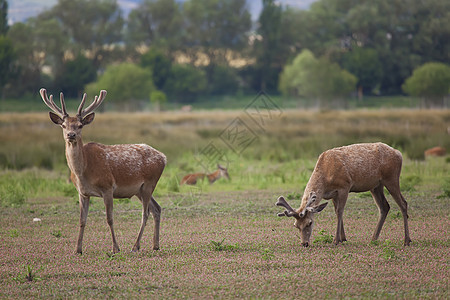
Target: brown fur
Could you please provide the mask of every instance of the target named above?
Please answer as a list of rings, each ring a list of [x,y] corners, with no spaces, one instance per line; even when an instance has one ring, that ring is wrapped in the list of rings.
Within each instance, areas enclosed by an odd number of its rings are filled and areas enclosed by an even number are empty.
[[[405,245],[409,245],[410,241],[408,225],[407,203],[400,191],[399,180],[402,164],[402,156],[400,152],[382,143],[369,143],[367,144],[357,144],[336,148],[326,151],[320,155],[303,195],[300,208],[286,215],[296,217],[295,226],[300,230],[302,237],[302,243],[307,246],[309,241],[314,219],[314,213],[319,212],[313,208],[323,199],[332,199],[338,221],[334,242],[337,244],[346,240],[343,222],[343,213],[349,192],[361,192],[370,191],[380,211],[380,217],[372,239],[377,240],[390,207],[384,195],[384,187],[386,187],[400,208],[404,219],[405,239]],[[310,234],[303,234],[308,229]],[[278,202],[277,205],[287,206]],[[324,205],[319,211],[325,207]]]
[[[442,147],[438,146],[425,150],[424,153],[425,157],[434,156],[440,157],[441,156],[445,156],[446,154],[446,149]]]
[[[65,146],[67,163],[71,171],[71,179],[79,193],[80,215],[80,228],[76,252],[82,254],[82,242],[87,219],[90,197],[102,197],[105,203],[107,222],[110,228],[113,242],[113,252],[116,253],[120,251],[115,235],[113,225],[113,198],[130,198],[137,195],[143,206],[141,226],[133,251],[138,251],[140,247],[140,242],[149,214],[153,214],[154,224],[153,249],[159,249],[159,233],[161,208],[152,196],[153,192],[166,164],[166,158],[164,154],[145,144],[119,145],[104,145],[97,143],[83,144],[81,132],[83,126],[90,124],[94,118],[94,113],[83,115],[81,104],[76,117],[70,117],[65,111],[65,106],[63,100],[61,102],[64,109],[60,110],[56,107],[51,97],[47,98],[46,92],[43,88],[40,93],[44,101],[54,112],[50,112],[50,117],[53,122],[62,127]],[[97,104],[89,107],[91,111],[100,104],[106,94],[106,90],[100,97]],[[94,103],[98,101],[96,96]]]
[[[186,184],[190,185],[194,185],[198,182],[197,181],[206,177],[207,177],[210,184],[214,183],[214,182],[222,177],[229,179],[229,175],[227,169],[219,165],[218,164],[218,169],[214,172],[209,174],[205,173],[198,173],[188,174],[183,177],[180,183],[180,185]]]

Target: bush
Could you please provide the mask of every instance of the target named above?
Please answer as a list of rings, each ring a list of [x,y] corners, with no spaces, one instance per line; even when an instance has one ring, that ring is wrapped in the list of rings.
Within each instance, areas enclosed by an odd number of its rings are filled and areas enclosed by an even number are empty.
[[[172,66],[171,71],[171,75],[166,82],[164,90],[171,96],[182,102],[186,102],[192,100],[199,95],[205,91],[207,87],[207,81],[205,72],[194,67],[189,65],[177,64]]]
[[[422,97],[428,101],[428,105],[434,105],[443,106],[443,99],[450,91],[450,66],[442,63],[431,62],[423,65],[413,71],[412,76],[408,78],[402,86],[403,91],[413,96]]]
[[[0,185],[0,205],[4,207],[15,207],[20,206],[24,204],[26,200],[26,194],[24,190],[21,186],[19,182],[15,180],[10,180],[4,176]]]
[[[280,77],[279,86],[280,91],[285,95],[289,95],[313,98],[323,100],[341,99],[356,89],[357,78],[347,71],[340,68],[338,64],[332,63],[325,59],[316,59],[312,53],[308,50],[304,50],[294,59],[293,63],[285,67]]]
[[[97,81],[86,86],[86,91],[91,100],[96,95],[98,95],[100,90],[105,89],[108,93],[107,98],[109,101],[124,102],[131,100],[137,100],[148,99],[151,91],[155,89],[152,78],[152,73],[150,70],[142,68],[137,65],[129,63],[123,63],[118,65],[114,65],[107,68],[105,72]]]

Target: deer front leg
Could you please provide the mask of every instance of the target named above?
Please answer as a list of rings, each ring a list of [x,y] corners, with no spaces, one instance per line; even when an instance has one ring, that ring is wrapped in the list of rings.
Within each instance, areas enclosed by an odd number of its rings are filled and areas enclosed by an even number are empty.
[[[371,189],[371,193],[375,202],[379,209],[379,217],[378,222],[373,235],[372,237],[372,241],[373,241],[377,240],[380,234],[383,225],[386,219],[388,213],[390,209],[390,207],[385,196],[384,195],[384,187],[383,185],[379,185],[379,186],[372,190]]]
[[[76,253],[82,254],[82,242],[88,214],[90,198],[86,196],[82,196],[80,193],[79,197],[80,215],[80,223],[79,234]]]
[[[113,193],[112,191],[104,194],[103,197],[105,205],[106,211],[107,222],[110,228],[112,237],[113,247],[113,253],[117,253],[121,251],[120,250],[118,244],[116,240],[115,234],[113,226]]]
[[[337,223],[336,234],[334,238],[334,242],[336,245],[342,242],[346,241],[345,230],[344,232],[343,216],[344,210],[348,195],[348,192],[338,192],[338,195],[333,199],[333,203],[335,208],[335,212],[337,217]]]

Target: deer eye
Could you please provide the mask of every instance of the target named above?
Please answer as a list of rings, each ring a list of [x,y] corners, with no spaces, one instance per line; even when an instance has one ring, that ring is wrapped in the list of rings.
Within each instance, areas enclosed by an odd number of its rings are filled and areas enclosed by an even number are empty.
[[[61,124],[61,127],[64,129],[66,129],[66,126],[63,124]]]

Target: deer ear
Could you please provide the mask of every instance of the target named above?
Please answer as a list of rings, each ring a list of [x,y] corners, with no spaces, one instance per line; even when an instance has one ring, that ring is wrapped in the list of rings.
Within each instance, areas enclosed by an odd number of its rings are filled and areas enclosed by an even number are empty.
[[[318,213],[320,212],[327,206],[328,202],[326,202],[318,206],[313,207],[309,207],[306,209],[312,213]]]
[[[89,114],[84,117],[81,122],[82,122],[83,126],[86,125],[90,124],[94,119],[95,115],[95,113],[93,112]]]
[[[58,125],[62,125],[64,121],[56,114],[52,112],[49,112],[50,120],[51,118],[52,122]]]

